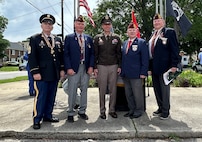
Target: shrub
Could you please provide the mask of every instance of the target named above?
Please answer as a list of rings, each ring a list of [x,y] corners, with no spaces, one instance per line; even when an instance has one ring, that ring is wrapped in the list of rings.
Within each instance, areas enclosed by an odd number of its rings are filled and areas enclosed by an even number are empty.
[[[202,87],[202,75],[199,73],[197,73],[191,70],[185,70],[187,71],[183,71],[176,79],[174,79],[171,85],[175,87]],[[146,81],[146,85],[148,84],[149,87],[153,86],[152,85],[152,81],[151,76],[149,76]]]
[[[202,87],[202,75],[191,70],[185,70],[187,71],[183,71],[173,82],[173,86],[178,87]]]

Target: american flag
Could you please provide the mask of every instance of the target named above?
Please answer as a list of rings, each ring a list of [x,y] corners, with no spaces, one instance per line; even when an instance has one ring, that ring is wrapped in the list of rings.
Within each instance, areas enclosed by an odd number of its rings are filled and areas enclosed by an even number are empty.
[[[83,6],[85,8],[87,13],[90,20],[90,24],[91,23],[94,28],[95,26],[95,24],[93,19],[92,18],[92,13],[89,6],[88,5],[87,1],[85,0],[79,0],[79,6]]]

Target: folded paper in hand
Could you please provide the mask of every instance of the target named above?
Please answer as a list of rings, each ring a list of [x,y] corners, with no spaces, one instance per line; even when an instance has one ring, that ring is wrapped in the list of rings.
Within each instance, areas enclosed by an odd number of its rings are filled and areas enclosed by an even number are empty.
[[[163,74],[163,78],[165,85],[167,85],[171,83],[179,74],[181,74],[182,71],[180,70],[178,70],[174,73],[173,74],[170,68],[168,71]]]

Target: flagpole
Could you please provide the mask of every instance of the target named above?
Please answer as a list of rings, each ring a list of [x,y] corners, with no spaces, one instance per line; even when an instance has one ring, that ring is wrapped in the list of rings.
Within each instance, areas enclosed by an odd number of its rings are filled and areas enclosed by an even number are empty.
[[[156,0],[156,13],[160,13],[158,11],[158,4],[159,0]]]
[[[61,20],[62,24],[61,22],[62,30],[62,42],[64,39],[64,21],[63,8],[63,0],[61,0],[61,17],[62,19]]]
[[[79,0],[77,0],[77,18],[80,14],[80,9],[79,4]]]

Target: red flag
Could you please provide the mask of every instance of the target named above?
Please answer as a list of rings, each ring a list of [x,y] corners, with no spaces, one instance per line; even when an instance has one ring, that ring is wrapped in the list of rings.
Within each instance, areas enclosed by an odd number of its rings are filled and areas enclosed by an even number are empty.
[[[88,4],[86,0],[79,0],[79,6],[83,6],[86,10],[87,13],[90,20],[90,24],[91,23],[94,28],[95,26],[95,24],[93,19],[92,18],[92,12],[90,10],[90,6],[89,8]]]
[[[138,27],[138,25],[134,12],[133,8],[132,10],[132,21],[134,25],[134,28],[135,26],[138,30],[137,35],[138,38],[140,38],[140,33]]]

